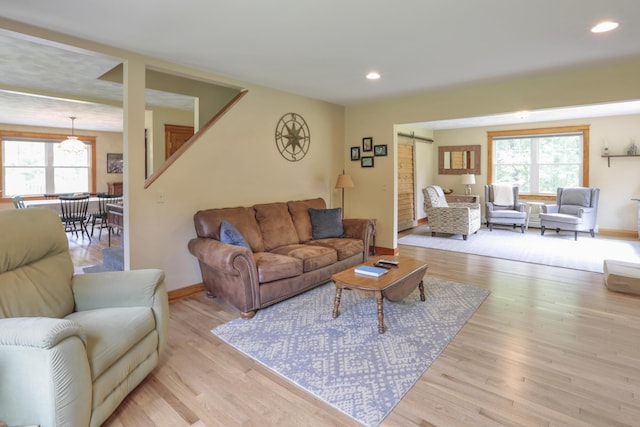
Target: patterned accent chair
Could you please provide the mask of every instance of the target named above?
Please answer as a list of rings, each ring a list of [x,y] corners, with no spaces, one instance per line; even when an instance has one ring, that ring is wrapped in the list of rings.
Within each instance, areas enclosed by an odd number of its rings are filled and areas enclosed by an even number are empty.
[[[475,233],[480,229],[481,221],[480,205],[477,203],[454,203],[448,204],[444,194],[442,188],[434,185],[423,188],[424,200],[424,209],[427,215],[430,228],[433,237],[437,233],[460,234],[466,241],[469,234]]]
[[[525,209],[525,205],[519,202],[519,186],[514,186],[502,184],[492,184],[490,185],[485,185],[485,203],[487,228],[492,232],[494,224],[511,225],[514,227],[520,226],[521,232],[524,233],[527,216]],[[507,191],[509,197],[505,197],[505,191]]]
[[[586,231],[590,232],[591,236],[595,238],[595,232],[599,194],[599,188],[573,187],[575,188],[557,188],[557,195],[556,204],[550,205],[544,205],[540,214],[541,231],[542,236],[547,228],[555,229],[557,233],[561,230],[574,231],[574,240],[577,240],[579,231]]]

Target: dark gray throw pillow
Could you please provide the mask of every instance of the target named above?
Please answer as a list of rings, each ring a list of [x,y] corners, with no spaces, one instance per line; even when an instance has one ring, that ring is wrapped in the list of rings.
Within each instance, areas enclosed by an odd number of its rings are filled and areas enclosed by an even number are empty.
[[[220,241],[224,243],[239,246],[243,246],[247,248],[251,249],[249,244],[246,241],[240,232],[231,224],[223,220],[220,225]]]
[[[341,208],[327,209],[317,209],[309,208],[309,212],[312,228],[312,237],[314,240],[318,239],[344,237],[344,231],[342,223],[342,212]]]

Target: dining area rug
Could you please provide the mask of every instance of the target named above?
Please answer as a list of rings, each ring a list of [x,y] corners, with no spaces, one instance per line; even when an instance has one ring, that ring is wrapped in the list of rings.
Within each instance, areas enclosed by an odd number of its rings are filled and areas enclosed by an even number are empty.
[[[574,240],[574,232],[563,232],[557,233],[553,230],[547,230],[543,236],[538,229],[521,233],[519,229],[494,228],[492,232],[487,228],[482,228],[475,234],[469,235],[466,241],[459,235],[437,234],[433,237],[427,228],[420,228],[416,232],[399,238],[397,244],[450,251],[567,268],[603,273],[603,259],[613,259],[632,262],[640,262],[640,241],[596,237],[592,238],[588,233],[579,233],[578,240]]]
[[[488,290],[432,277],[424,276],[426,301],[420,301],[418,288],[401,302],[384,301],[384,319],[386,333],[378,334],[376,300],[372,295],[359,291],[342,292],[339,317],[332,318],[335,288],[331,281],[295,297],[258,311],[252,320],[235,319],[211,330],[213,334],[249,357],[364,425],[377,426],[393,409],[456,335],[489,294]]]

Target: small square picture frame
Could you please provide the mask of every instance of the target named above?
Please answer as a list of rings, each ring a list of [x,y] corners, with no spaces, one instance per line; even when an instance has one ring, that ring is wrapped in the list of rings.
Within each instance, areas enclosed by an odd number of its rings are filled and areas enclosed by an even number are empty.
[[[107,153],[107,174],[123,174],[123,153]]]
[[[374,156],[387,156],[387,145],[385,144],[381,145],[375,145],[374,148]]]
[[[362,139],[362,151],[365,152],[369,152],[373,150],[373,138],[371,137],[366,137]]]
[[[360,147],[354,146],[355,147],[351,147],[350,152],[351,157],[351,161],[355,161],[360,160]]]
[[[372,156],[364,156],[360,158],[361,163],[361,167],[366,168],[370,168],[374,167],[374,157]]]

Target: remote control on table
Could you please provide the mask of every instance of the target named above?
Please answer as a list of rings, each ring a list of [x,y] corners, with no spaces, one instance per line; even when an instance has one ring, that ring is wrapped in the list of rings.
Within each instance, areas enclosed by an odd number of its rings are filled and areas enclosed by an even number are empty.
[[[375,263],[374,266],[382,268],[387,269],[387,270],[392,268],[392,265],[387,264],[383,263],[382,263],[378,261],[378,262]]]
[[[381,259],[377,261],[379,262],[378,263],[391,265],[396,266],[400,263],[399,262],[394,260],[387,260]]]

